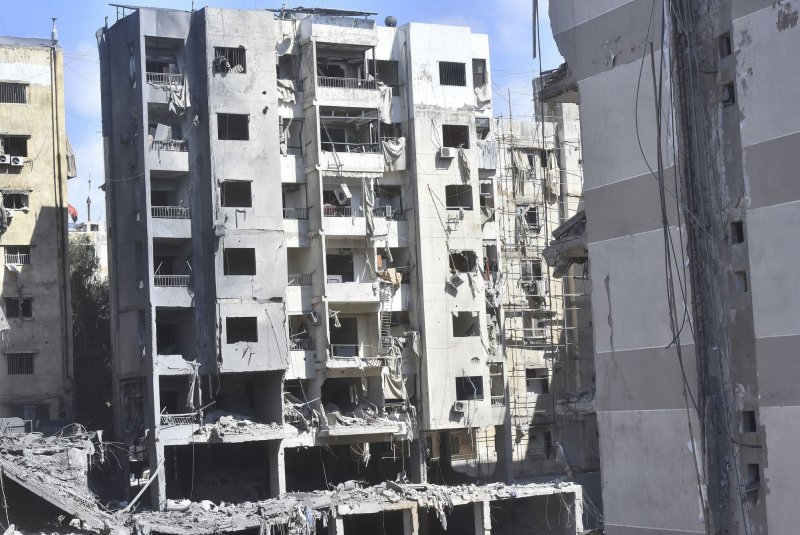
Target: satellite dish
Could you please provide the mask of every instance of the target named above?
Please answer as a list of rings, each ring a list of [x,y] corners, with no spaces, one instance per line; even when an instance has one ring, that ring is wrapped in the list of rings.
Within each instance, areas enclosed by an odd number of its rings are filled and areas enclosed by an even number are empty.
[[[291,47],[293,43],[292,37],[286,37],[285,39],[276,45],[276,53],[278,57],[285,55]]]

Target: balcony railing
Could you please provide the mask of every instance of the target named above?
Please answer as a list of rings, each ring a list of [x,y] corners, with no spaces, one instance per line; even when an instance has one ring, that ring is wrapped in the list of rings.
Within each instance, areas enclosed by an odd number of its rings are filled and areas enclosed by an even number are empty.
[[[293,351],[298,351],[313,350],[314,345],[313,340],[309,337],[295,337],[289,339],[289,349]]]
[[[184,74],[162,73],[146,72],[146,82],[157,85],[184,85]]]
[[[504,395],[500,395],[498,396],[491,396],[490,398],[491,402],[491,406],[504,406],[505,402],[505,397]]]
[[[5,253],[5,263],[13,265],[28,265],[31,263],[30,258],[30,253]]]
[[[190,275],[154,275],[154,285],[158,287],[188,287],[190,283]]]
[[[312,276],[309,274],[288,274],[288,286],[310,286],[312,283]]]
[[[170,139],[168,140],[153,140],[150,145],[150,150],[161,151],[187,152],[187,144],[185,140],[176,140]]]
[[[191,216],[189,207],[175,206],[151,206],[152,218],[179,219],[190,219]]]
[[[362,217],[363,215],[361,207],[342,206],[332,205],[325,205],[323,208],[323,213],[325,217]]]
[[[351,153],[380,153],[381,151],[379,143],[360,143],[342,142],[322,141],[322,152]]]
[[[357,78],[346,78],[322,76],[317,76],[318,86],[322,87],[351,89],[377,90],[377,81]]]
[[[359,356],[359,346],[356,344],[331,344],[331,356],[334,358],[351,358]]]
[[[303,220],[308,219],[308,208],[297,208],[291,207],[289,208],[283,208],[283,218],[286,219]]]
[[[161,421],[161,426],[190,425],[199,423],[199,416],[195,413],[187,413],[183,414],[161,414],[160,423]]]

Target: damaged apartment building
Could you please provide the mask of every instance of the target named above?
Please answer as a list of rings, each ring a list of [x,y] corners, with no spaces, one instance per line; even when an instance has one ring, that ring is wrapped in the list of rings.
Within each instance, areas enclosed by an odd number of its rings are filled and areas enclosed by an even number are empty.
[[[585,2],[566,0],[548,4],[555,41],[568,63],[541,86],[541,97],[580,99],[586,213],[560,232],[549,253],[559,262],[586,261],[590,272],[605,533],[613,534],[686,533],[779,534],[797,532],[797,496],[800,468],[793,453],[800,435],[797,355],[800,300],[796,271],[799,256],[796,234],[800,218],[797,169],[800,164],[800,101],[796,98],[800,36],[797,3],[784,1],[649,2],[645,1]]]
[[[338,533],[439,533],[444,527],[435,507],[402,506],[385,497],[387,481],[422,489],[477,484],[472,491],[440,491],[448,505],[447,529],[459,533],[581,533],[583,522],[581,486],[509,487],[520,448],[531,450],[525,423],[525,446],[514,445],[508,385],[513,374],[504,352],[502,257],[508,237],[498,218],[486,218],[501,199],[497,123],[492,117],[488,37],[462,27],[409,23],[399,27],[391,16],[379,27],[369,13],[316,9],[184,11],[118,6],[118,21],[99,30],[103,124],[106,149],[109,264],[111,285],[116,437],[128,450],[125,492],[132,495],[148,487],[151,507],[168,515],[183,500],[248,504],[303,492],[368,488],[349,516],[319,518],[314,529]],[[566,463],[556,460],[556,435],[541,435],[537,463],[515,475],[566,475]],[[515,388],[548,384],[548,378],[522,373]],[[576,209],[566,201],[552,205],[554,221]],[[591,455],[574,454],[576,468],[592,467]],[[554,175],[559,200],[568,198],[559,177]]]
[[[4,267],[2,271],[2,308],[0,312],[0,338],[2,345],[0,368],[0,418],[21,418],[28,430],[60,429],[72,416],[72,336],[67,258],[67,180],[75,175],[75,160],[66,137],[63,82],[63,51],[57,43],[54,26],[52,39],[0,37],[0,247],[3,253]]]

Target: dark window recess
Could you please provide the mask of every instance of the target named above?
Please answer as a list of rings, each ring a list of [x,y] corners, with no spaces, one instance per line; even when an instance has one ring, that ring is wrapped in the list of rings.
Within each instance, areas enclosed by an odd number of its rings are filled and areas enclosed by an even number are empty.
[[[731,230],[730,237],[731,235],[731,243],[736,244],[743,243],[745,238],[744,235],[744,226],[742,221],[733,221],[730,228]]]
[[[486,139],[486,138],[490,132],[490,118],[484,118],[478,117],[475,119],[476,129],[476,134],[478,139]]]
[[[760,486],[760,468],[758,464],[752,463],[748,463],[746,466],[746,492],[756,491]]]
[[[472,62],[473,87],[479,87],[484,86],[487,80],[486,71],[486,59],[473,59]]]
[[[8,375],[34,375],[34,353],[6,353],[7,363],[7,369]]]
[[[547,394],[550,392],[549,383],[549,374],[547,368],[528,368],[526,371],[526,380],[527,392],[535,394]]]
[[[224,269],[224,275],[256,275],[256,269],[255,248],[225,248],[223,253]]]
[[[552,431],[541,431],[534,427],[529,429],[529,448],[530,452],[529,454],[534,456],[543,455],[546,457],[551,457],[553,452]]]
[[[392,88],[392,92],[393,96],[399,96],[399,87],[398,62],[389,60],[375,60],[375,66],[377,70],[377,76],[376,74],[371,61],[369,65],[369,70],[370,74],[376,75],[376,78],[387,86]]]
[[[442,143],[444,147],[464,148],[469,149],[469,127],[465,125],[450,125],[446,124],[442,126]]]
[[[7,318],[32,318],[32,298],[5,298],[5,310]]]
[[[479,321],[480,317],[478,312],[461,312],[452,315],[453,337],[459,337],[480,336],[480,326]]]
[[[463,400],[483,400],[483,381],[481,376],[471,376],[467,377],[456,377],[456,399],[460,401]]]
[[[19,156],[28,157],[28,136],[7,135],[0,137],[0,145],[2,143],[3,153],[12,156]]]
[[[730,32],[726,32],[719,37],[719,51],[720,59],[732,55],[732,44]]]
[[[723,105],[727,106],[732,105],[736,103],[736,99],[735,86],[733,82],[722,85],[721,94],[721,98]]]
[[[227,343],[231,344],[239,342],[258,342],[258,338],[257,317],[230,317],[226,319],[226,331]]]
[[[229,47],[214,47],[215,57],[213,61],[213,73],[227,73],[229,72],[246,73],[246,54],[244,46],[235,48]]]
[[[473,210],[473,202],[472,187],[468,185],[445,185],[446,209],[456,209]]]
[[[23,104],[27,103],[27,84],[8,82],[0,82],[0,103],[6,103]]]
[[[523,214],[526,224],[531,228],[538,231],[541,226],[539,216],[539,212],[538,207],[533,206],[529,206],[525,208]]]
[[[2,196],[3,202],[3,206],[8,209],[23,209],[28,208],[29,204],[29,195],[26,193],[3,193]]]
[[[477,267],[477,258],[474,251],[452,251],[449,256],[450,270],[462,273],[474,272]]]
[[[757,431],[757,424],[755,411],[751,410],[745,410],[741,412],[741,432],[746,433],[753,433]]]
[[[459,86],[466,86],[466,72],[464,63],[452,62],[439,62],[439,77],[440,85]]]
[[[249,116],[244,114],[229,114],[217,113],[218,123],[218,139],[223,140],[249,140]]]
[[[252,207],[252,201],[251,182],[247,181],[223,181],[220,187],[221,193],[221,203],[223,207]]]

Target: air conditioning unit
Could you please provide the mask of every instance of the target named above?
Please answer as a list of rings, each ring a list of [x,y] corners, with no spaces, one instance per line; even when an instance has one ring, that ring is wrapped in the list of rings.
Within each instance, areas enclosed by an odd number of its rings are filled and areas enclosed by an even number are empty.
[[[452,147],[440,147],[438,154],[440,158],[444,158],[451,159],[456,157],[457,153],[457,149]]]
[[[334,193],[339,203],[342,204],[349,202],[352,197],[352,195],[347,185],[345,184],[340,184],[334,188]]]
[[[466,410],[466,402],[462,401],[455,401],[452,408],[453,412],[458,413],[464,413]]]
[[[2,154],[1,156],[0,154],[0,164],[5,165],[9,165],[10,163],[11,158],[10,156],[6,154]]]
[[[314,326],[318,326],[320,323],[319,317],[315,311],[312,311],[305,315],[309,323]]]
[[[17,167],[21,167],[24,165],[24,161],[25,161],[24,157],[18,156],[11,156],[10,164]]]

